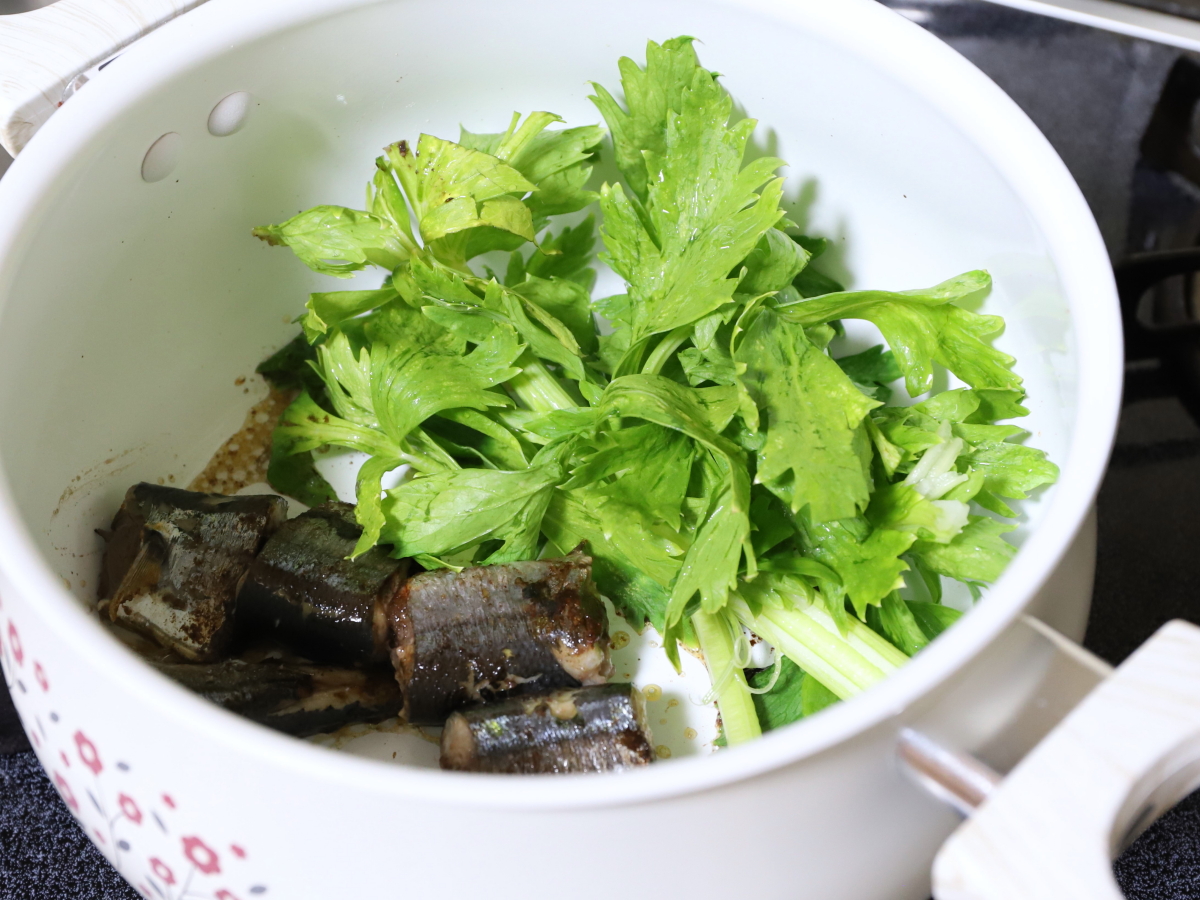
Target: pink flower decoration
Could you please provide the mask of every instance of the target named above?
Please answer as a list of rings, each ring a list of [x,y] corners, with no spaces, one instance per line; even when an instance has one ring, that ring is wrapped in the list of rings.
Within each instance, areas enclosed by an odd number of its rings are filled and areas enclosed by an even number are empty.
[[[53,781],[63,799],[73,811],[79,811],[79,806],[71,788],[64,777],[56,771],[53,775]]]
[[[40,748],[40,740],[36,731],[30,731],[29,735],[35,748]]]
[[[60,751],[60,758],[66,767],[70,768],[70,762],[69,758],[64,751]]]
[[[18,665],[23,665],[24,656],[23,649],[20,638],[14,623],[10,620],[7,631],[9,642],[13,656]]]
[[[233,843],[230,847],[231,852],[240,859],[246,859],[246,851],[239,845]]]
[[[231,892],[225,889],[221,889],[215,893],[215,900],[238,900],[238,898]]]
[[[140,825],[143,818],[143,814],[135,801],[127,795],[123,793],[118,796],[118,803],[125,816],[136,825]]]
[[[151,867],[155,874],[169,886],[175,884],[175,877],[169,867],[156,857],[150,860]]]
[[[75,731],[74,738],[81,761],[97,776],[103,768],[96,746],[80,731]]]
[[[94,829],[93,833],[96,839],[102,844],[106,843],[105,837],[98,829]]]
[[[40,662],[34,662],[34,674],[37,682],[43,691],[49,691],[49,686],[48,679]]]
[[[162,799],[166,806],[172,809],[176,809],[176,804],[170,795],[164,793],[162,796]]]
[[[182,838],[184,852],[188,859],[204,874],[215,874],[220,872],[218,855],[199,838],[194,836]]]

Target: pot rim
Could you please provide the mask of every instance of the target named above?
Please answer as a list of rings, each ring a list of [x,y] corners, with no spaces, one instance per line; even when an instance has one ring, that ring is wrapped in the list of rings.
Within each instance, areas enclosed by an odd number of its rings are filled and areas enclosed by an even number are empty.
[[[249,755],[294,774],[395,797],[490,808],[533,809],[588,808],[648,801],[747,779],[825,751],[896,716],[963,667],[1019,615],[1051,573],[1076,534],[1099,486],[1115,433],[1121,390],[1122,341],[1116,291],[1106,250],[1085,200],[1059,156],[1022,110],[985,75],[939,39],[872,0],[719,0],[720,5],[736,7],[804,30],[845,50],[921,96],[978,146],[1016,194],[1043,235],[1073,315],[1079,364],[1078,397],[1073,438],[1041,523],[985,598],[947,634],[878,686],[821,714],[710,757],[689,758],[620,775],[522,779],[401,767],[339,753],[270,731],[208,703],[145,665],[107,634],[60,582],[20,518],[0,459],[0,569],[22,596],[42,598],[30,607],[78,658],[106,672],[120,690],[183,730],[203,734],[232,753]],[[126,51],[126,63],[113,67],[49,120],[0,182],[0,299],[22,248],[36,228],[40,200],[116,114],[136,103],[159,83],[239,43],[386,0],[263,0],[248,6],[233,0],[213,0],[159,29]]]

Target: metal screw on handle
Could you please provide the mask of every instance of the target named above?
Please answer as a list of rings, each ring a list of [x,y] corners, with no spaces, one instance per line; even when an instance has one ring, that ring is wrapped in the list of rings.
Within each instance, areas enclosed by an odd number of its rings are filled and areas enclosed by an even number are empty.
[[[912,778],[922,787],[938,799],[953,807],[965,817],[970,815],[987,799],[1002,780],[1002,776],[969,754],[948,749],[915,729],[907,728],[900,732],[897,750],[898,756]]]

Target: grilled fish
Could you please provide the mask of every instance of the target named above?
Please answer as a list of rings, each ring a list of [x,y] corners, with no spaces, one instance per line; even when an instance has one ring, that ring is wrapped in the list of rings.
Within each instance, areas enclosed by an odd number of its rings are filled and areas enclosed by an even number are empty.
[[[235,659],[212,664],[155,664],[155,668],[214,703],[273,729],[300,737],[329,732],[349,724],[380,721],[397,715],[401,711],[402,697],[394,679],[386,669],[373,672],[350,669],[310,666],[270,661],[251,663]]]
[[[281,497],[260,495],[228,497],[142,483],[130,487],[106,537],[99,592],[111,619],[143,633],[187,659],[204,663],[220,657],[233,637],[233,608],[242,578],[265,540],[285,521],[287,502]]]
[[[591,579],[591,558],[578,552],[563,558],[467,568],[462,571],[439,570],[413,575],[397,594],[388,611],[393,665],[405,698],[405,714],[409,722],[441,724],[454,709],[524,689],[551,689],[604,683],[611,672],[605,611]]]
[[[317,507],[283,524],[266,544],[250,568],[237,600],[238,631],[250,636],[270,636],[314,661],[343,665],[386,664],[388,657],[386,609],[402,586],[408,570],[408,560],[393,560],[378,546],[353,560],[347,559],[361,534],[352,505],[334,502]]]
[[[565,773],[613,771],[649,764],[654,757],[651,735],[645,721],[644,701],[632,684],[616,683],[604,685],[532,694],[456,712],[449,717],[442,734],[440,765],[444,769],[508,774]]]

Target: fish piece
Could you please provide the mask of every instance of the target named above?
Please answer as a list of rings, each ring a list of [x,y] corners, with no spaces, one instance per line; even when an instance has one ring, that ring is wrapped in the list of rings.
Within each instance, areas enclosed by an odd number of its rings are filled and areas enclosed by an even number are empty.
[[[233,659],[209,664],[154,663],[156,669],[217,705],[278,731],[301,737],[330,732],[349,724],[381,721],[398,715],[402,706],[402,694],[388,669],[371,671],[329,667],[298,665],[275,661],[253,663]]]
[[[260,548],[286,518],[287,501],[278,496],[260,495],[231,497],[142,483],[130,487],[107,535],[99,587],[100,599],[108,599],[107,611],[111,619],[143,633],[189,660],[207,662],[222,656],[233,636],[233,607],[242,579]]]
[[[410,723],[442,723],[450,712],[469,703],[494,699],[529,685],[536,690],[603,684],[611,673],[606,613],[591,578],[591,557],[579,552],[563,558],[425,572],[410,577],[388,610],[393,664],[405,698],[405,713]]]
[[[521,696],[457,712],[449,716],[442,734],[440,764],[443,769],[508,774],[556,774],[621,770],[649,764],[654,758],[652,739],[645,718],[644,700],[632,684],[615,683]]]
[[[237,599],[238,632],[251,636],[269,636],[313,660],[338,665],[360,665],[387,661],[389,649],[386,611],[408,574],[408,560],[391,559],[381,547],[375,547],[353,560],[347,559],[362,533],[351,504],[336,502],[322,505],[284,523],[267,542],[251,566]]]

